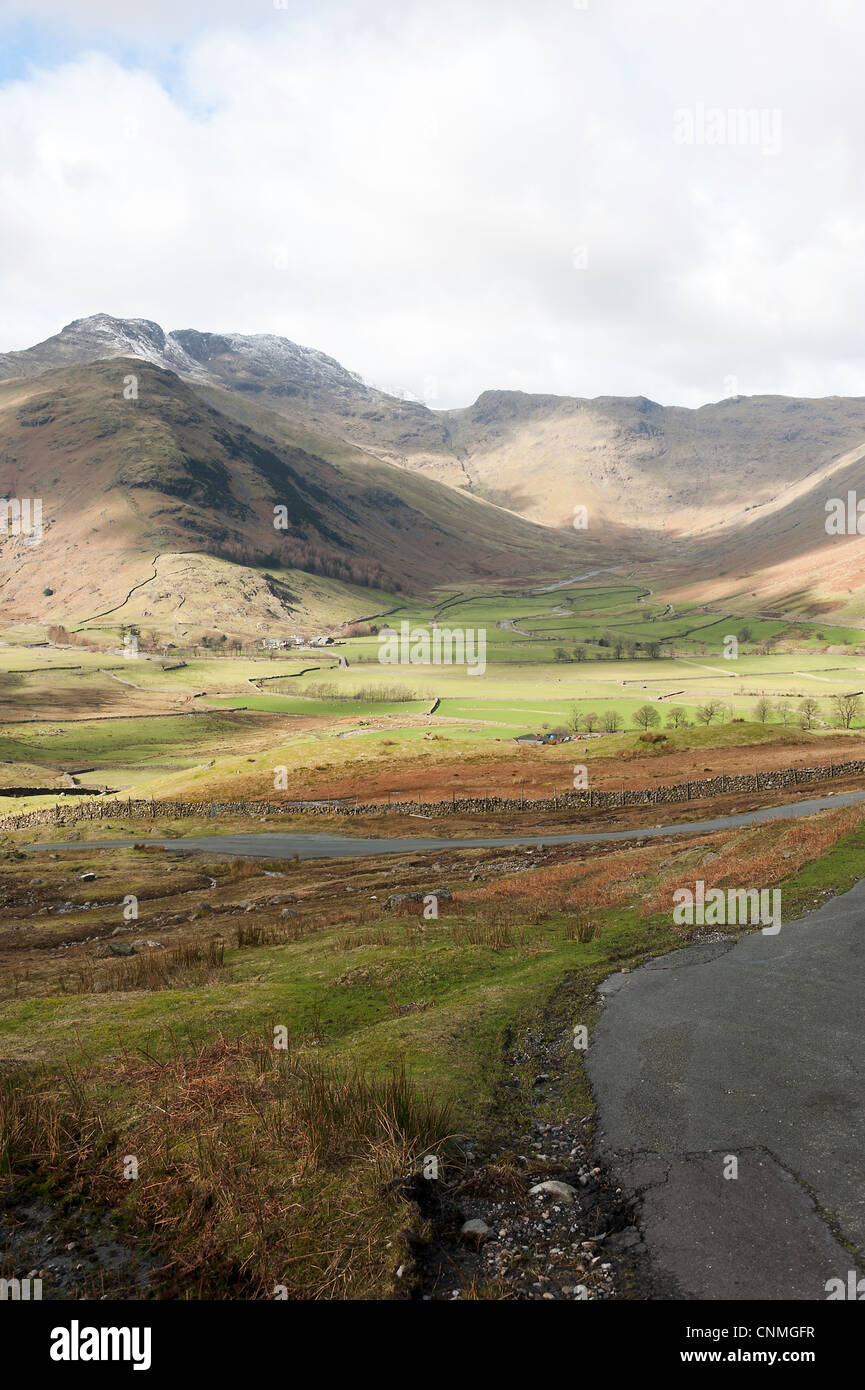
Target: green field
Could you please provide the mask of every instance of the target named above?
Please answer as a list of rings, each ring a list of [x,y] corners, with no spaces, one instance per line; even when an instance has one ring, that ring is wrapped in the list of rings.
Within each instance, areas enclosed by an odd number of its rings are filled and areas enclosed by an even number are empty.
[[[488,851],[452,851],[435,861],[191,862],[145,845],[152,832],[193,835],[214,824],[202,816],[146,821],[89,797],[94,819],[63,828],[69,851],[21,855],[18,846],[58,838],[53,823],[3,834],[5,909],[12,923],[0,969],[0,1060],[71,1067],[68,1093],[49,1070],[46,1096],[21,1115],[18,1162],[26,1167],[59,1122],[51,1106],[70,1103],[59,1130],[113,1136],[37,1171],[42,1190],[50,1198],[68,1183],[67,1160],[92,1191],[109,1189],[119,1154],[142,1154],[149,1180],[120,1195],[126,1228],[157,1248],[178,1248],[164,1221],[184,1212],[183,1252],[197,1296],[218,1296],[243,1267],[244,1288],[259,1295],[290,1274],[306,1297],[329,1296],[329,1275],[318,1259],[322,1225],[341,1244],[353,1297],[390,1290],[404,1212],[386,1184],[457,1134],[512,1136],[523,1153],[536,1066],[503,1095],[510,1043],[555,1008],[559,1036],[574,1016],[594,1022],[594,987],[612,972],[687,942],[672,922],[665,898],[682,873],[766,875],[784,885],[786,905],[803,910],[854,880],[864,844],[861,809],[726,831],[699,845],[664,842],[517,861],[503,848],[501,874],[491,871]],[[486,639],[485,668],[379,661],[380,633],[344,638],[316,651],[264,653],[257,635],[227,657],[197,648],[124,660],[113,650],[27,645],[10,632],[0,650],[0,788],[29,790],[1,800],[0,812],[33,812],[90,787],[143,798],[234,802],[353,797],[371,834],[387,833],[384,813],[364,814],[363,801],[458,802],[480,794],[511,797],[513,809],[488,816],[490,828],[525,824],[516,802],[572,788],[575,763],[585,764],[598,786],[650,785],[726,768],[841,759],[865,724],[864,698],[843,738],[832,697],[865,689],[863,632],[670,605],[648,575],[609,582],[567,583],[556,591],[437,592],[426,603],[394,599],[393,623],[478,629]],[[443,881],[453,894],[433,923],[385,907],[392,892]],[[544,1116],[590,1123],[593,1102],[577,1060]],[[140,898],[142,937],[131,960],[111,956],[127,894]],[[525,734],[575,725],[579,740],[536,748],[514,742]],[[267,815],[270,828],[312,828],[304,810],[282,805]],[[275,1066],[269,1037],[276,1022],[291,1030],[291,1055]],[[75,841],[130,837],[137,849],[82,852]],[[662,739],[642,740],[635,716],[644,705],[656,712]],[[251,830],[256,821],[227,814],[219,828]],[[348,1100],[314,1110],[324,1085]],[[352,612],[376,612],[375,595],[359,596]],[[728,635],[741,639],[736,660],[723,656]],[[331,813],[313,827],[345,829]],[[800,728],[802,699],[817,702]],[[613,714],[620,731],[599,731]],[[404,820],[415,834],[430,822]]]
[[[815,700],[811,736],[837,731],[840,721],[831,696],[865,690],[865,631],[670,604],[649,576],[632,575],[614,582],[597,578],[551,590],[440,591],[424,601],[356,592],[350,598],[356,612],[373,612],[386,598],[396,610],[365,636],[344,638],[335,626],[333,647],[301,651],[261,651],[260,637],[225,657],[197,649],[125,660],[116,651],[34,644],[43,633],[6,634],[0,653],[0,787],[29,786],[45,795],[3,801],[8,811],[51,803],[53,779],[72,772],[80,785],[159,794],[234,780],[258,795],[267,794],[274,762],[301,768],[313,748],[334,747],[323,766],[383,761],[415,745],[431,727],[458,758],[532,732],[571,726],[575,714],[582,733],[588,713],[597,716],[592,754],[618,750],[638,731],[633,717],[644,704],[655,706],[661,727],[670,730],[670,709],[682,710],[695,738],[704,706],[715,704],[710,741],[751,741],[758,702],[765,701],[765,731],[794,729],[803,697]],[[436,628],[472,630],[486,641],[484,670],[470,675],[467,666],[380,662],[381,629],[389,622],[433,635]],[[624,733],[598,739],[605,716],[617,715]],[[734,633],[741,642],[736,660],[725,659],[725,639]],[[849,725],[854,732],[865,727],[865,697]],[[120,644],[120,628],[102,631]]]

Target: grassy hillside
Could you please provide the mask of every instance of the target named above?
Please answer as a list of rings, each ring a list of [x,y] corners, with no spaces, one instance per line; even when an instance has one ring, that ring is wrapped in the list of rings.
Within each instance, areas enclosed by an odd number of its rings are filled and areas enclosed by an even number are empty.
[[[116,614],[169,616],[182,623],[248,621],[246,625],[302,616],[303,598],[292,586],[291,573],[301,571],[372,591],[415,591],[446,573],[459,578],[549,573],[550,564],[574,564],[606,554],[600,540],[552,534],[520,518],[359,453],[303,433],[298,440],[286,423],[271,415],[268,433],[261,433],[215,409],[172,373],[134,359],[115,359],[0,384],[0,483],[6,496],[41,498],[44,530],[37,544],[22,536],[4,541],[6,621],[55,618],[93,621]],[[123,383],[134,377],[137,395],[127,400]]]
[[[575,1018],[592,1029],[597,1012],[593,988],[610,973],[688,943],[699,931],[671,924],[674,888],[698,875],[711,884],[759,880],[782,885],[787,918],[855,881],[863,849],[862,809],[849,807],[800,826],[780,823],[700,838],[700,845],[657,844],[593,856],[582,850],[456,852],[441,865],[404,857],[386,865],[186,862],[145,846],[108,856],[69,851],[35,860],[6,852],[4,901],[26,930],[8,934],[0,958],[0,1055],[6,1064],[0,1106],[5,1125],[4,1168],[17,1181],[19,1201],[39,1196],[62,1209],[69,1239],[93,1202],[112,1210],[119,1229],[149,1259],[151,1296],[272,1298],[278,1284],[302,1298],[381,1296],[410,1289],[424,1227],[407,1202],[406,1180],[432,1154],[443,1173],[458,1164],[479,1184],[508,1180],[510,1198],[523,1202],[530,1181],[563,1173],[531,1121],[587,1125],[593,1110],[577,1050],[566,1048],[559,1086],[541,1096],[532,1062],[509,1073],[513,1047],[549,1015],[559,1036],[569,1036]],[[581,1278],[594,1290],[599,1277],[578,1243],[556,1251],[556,1286]],[[430,889],[445,873],[449,894],[430,921],[412,904],[386,905],[390,893]],[[140,919],[117,930],[120,904],[131,892],[138,899]],[[108,945],[140,936],[152,943],[118,959]],[[478,1168],[467,1168],[460,1144],[468,1138],[483,1152]],[[124,1181],[124,1156],[137,1156],[140,1180]],[[50,909],[61,898],[69,905],[61,922]],[[96,882],[79,880],[95,864]]]

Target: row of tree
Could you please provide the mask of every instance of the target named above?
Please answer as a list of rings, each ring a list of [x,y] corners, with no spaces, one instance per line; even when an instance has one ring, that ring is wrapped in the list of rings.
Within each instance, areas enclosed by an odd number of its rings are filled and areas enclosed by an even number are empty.
[[[663,650],[660,641],[654,639],[644,642],[619,637],[613,634],[604,634],[594,645],[603,649],[607,659],[626,659],[631,660],[644,657],[652,660],[672,656],[672,652]],[[554,659],[560,663],[583,662],[590,658],[598,660],[598,653],[589,653],[585,644],[577,644],[570,653],[565,647],[557,647],[554,652]]]
[[[811,729],[820,716],[819,702],[814,697],[805,697],[795,707],[783,700],[775,703],[762,696],[753,710],[754,720],[764,724],[776,716],[786,725],[794,721],[806,729]],[[569,731],[576,734],[593,732],[616,733],[624,728],[624,717],[612,708],[601,714],[575,706],[570,715]],[[829,701],[834,721],[840,728],[849,729],[863,710],[862,695],[858,693],[832,695]],[[733,707],[716,700],[710,700],[697,707],[694,713],[696,723],[707,727],[728,717],[734,721]],[[645,731],[658,728],[662,722],[662,712],[656,704],[645,703],[632,714],[632,723]],[[688,711],[682,706],[670,706],[663,710],[668,728],[676,729],[690,726]]]
[[[767,724],[776,715],[785,726],[791,722],[796,722],[806,729],[811,729],[820,716],[819,701],[813,697],[805,697],[795,706],[783,700],[774,703],[763,695],[758,701],[753,712],[756,721]],[[849,729],[862,711],[862,693],[851,693],[835,694],[829,697],[830,716],[839,727]]]

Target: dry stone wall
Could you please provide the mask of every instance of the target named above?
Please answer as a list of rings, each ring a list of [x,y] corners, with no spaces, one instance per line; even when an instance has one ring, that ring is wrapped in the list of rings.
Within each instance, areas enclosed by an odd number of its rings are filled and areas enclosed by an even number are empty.
[[[757,792],[798,786],[865,774],[865,759],[846,762],[713,777],[642,789],[572,791],[539,799],[488,797],[463,797],[433,802],[403,801],[393,803],[232,801],[218,802],[101,798],[0,818],[0,829],[8,830],[50,825],[71,825],[120,817],[141,820],[223,817],[245,817],[253,819],[300,810],[310,814],[357,816],[381,814],[442,816],[449,814],[491,814],[516,810],[547,811],[673,804],[731,793]]]

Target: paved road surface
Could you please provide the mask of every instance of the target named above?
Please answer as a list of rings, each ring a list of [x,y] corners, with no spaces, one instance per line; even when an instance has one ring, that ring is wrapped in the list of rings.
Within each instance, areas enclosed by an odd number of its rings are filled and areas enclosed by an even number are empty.
[[[855,1260],[839,1243],[811,1196],[857,1250],[865,1249],[865,1004],[863,998],[865,880],[850,892],[771,937],[756,931],[735,941],[686,948],[605,982],[606,1004],[588,1054],[589,1074],[598,1099],[601,1153],[618,1173],[622,1187],[641,1196],[641,1230],[662,1287],[694,1299],[824,1299],[827,1279],[845,1279]],[[342,858],[480,847],[628,840],[678,832],[696,834],[782,817],[791,818],[862,800],[865,792],[853,792],[699,822],[546,836],[382,839],[308,833],[237,834],[149,840],[172,850],[260,857]],[[40,844],[29,849],[128,847],[134,840]],[[738,1157],[738,1178],[722,1177],[727,1155]]]
[[[846,805],[865,799],[865,791],[854,791],[702,821],[672,823],[617,831],[597,830],[569,834],[509,837],[432,838],[428,837],[386,837],[378,838],[308,832],[286,832],[219,834],[174,839],[145,837],[148,844],[155,844],[182,853],[221,853],[242,856],[272,858],[345,858],[366,857],[390,853],[416,853],[457,849],[620,841],[648,838],[678,833],[702,834],[779,818],[798,818],[826,808]],[[84,849],[125,848],[139,842],[131,839],[130,840],[62,841],[25,846],[30,851],[67,848]]]
[[[734,941],[694,946],[609,978],[601,990],[607,998],[586,1059],[598,1106],[599,1149],[624,1189],[642,1196],[640,1226],[656,1270],[688,1299],[825,1299],[828,1279],[845,1278],[856,1262],[838,1242],[809,1195],[860,1253],[865,1245],[865,879],[853,889],[772,936],[758,931]],[[739,1156],[739,1178],[722,1177],[726,1155]]]

